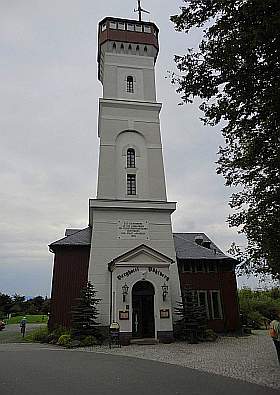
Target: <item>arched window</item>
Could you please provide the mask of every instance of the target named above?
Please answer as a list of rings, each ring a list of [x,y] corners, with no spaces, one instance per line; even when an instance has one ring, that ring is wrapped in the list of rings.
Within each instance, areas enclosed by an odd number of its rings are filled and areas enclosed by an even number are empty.
[[[132,93],[134,93],[134,81],[132,76],[128,76],[127,79],[127,92]]]
[[[135,150],[131,148],[130,147],[127,151],[127,168],[135,168]]]

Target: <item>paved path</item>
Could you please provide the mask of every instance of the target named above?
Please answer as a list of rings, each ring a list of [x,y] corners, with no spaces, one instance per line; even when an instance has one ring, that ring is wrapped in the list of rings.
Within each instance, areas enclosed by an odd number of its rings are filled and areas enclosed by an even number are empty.
[[[54,347],[32,344],[7,344],[0,346],[1,365],[0,374],[0,393],[7,395],[51,395],[86,395],[90,394],[103,395],[151,395],[155,394],[159,395],[234,395],[238,394],[255,395],[275,395],[279,393],[272,389],[229,378],[178,366],[140,359],[114,355],[107,355],[95,352],[69,351]]]
[[[253,335],[244,337],[222,337],[213,343],[202,343],[193,345],[185,343],[162,344],[151,346],[147,346],[131,345],[127,347],[110,349],[106,347],[95,348],[94,351],[109,354],[130,356],[173,364],[234,378],[280,390],[280,368],[274,346],[266,331],[255,331]]]
[[[20,332],[20,325],[18,324],[8,324],[3,331],[0,332],[0,336],[1,334],[2,333],[9,333]],[[36,323],[32,324],[28,324],[27,322],[26,329],[26,333],[31,331],[32,330],[42,327],[46,327],[46,325],[45,323],[41,324]]]

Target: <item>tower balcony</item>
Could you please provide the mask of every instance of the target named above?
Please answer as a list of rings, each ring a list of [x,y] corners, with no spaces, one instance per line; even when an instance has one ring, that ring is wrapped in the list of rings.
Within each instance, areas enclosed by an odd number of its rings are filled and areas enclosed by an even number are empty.
[[[99,66],[98,74],[100,80],[100,74],[101,74],[103,51],[110,47],[107,45],[109,42],[113,43],[113,48],[116,48],[117,53],[118,49],[122,49],[125,53],[127,48],[133,51],[132,45],[139,51],[136,53],[154,57],[154,61],[155,63],[159,50],[159,43],[158,38],[159,28],[153,23],[149,22],[126,19],[110,17],[105,18],[99,22],[98,41],[98,68]],[[147,49],[152,47],[152,51]]]

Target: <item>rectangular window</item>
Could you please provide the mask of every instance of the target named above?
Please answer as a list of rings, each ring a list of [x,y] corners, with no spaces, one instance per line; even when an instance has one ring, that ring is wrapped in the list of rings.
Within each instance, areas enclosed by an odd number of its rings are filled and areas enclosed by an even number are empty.
[[[128,174],[127,177],[127,195],[136,195],[136,175]]]
[[[195,264],[196,272],[204,272],[205,270],[204,262],[199,260],[197,260]]]
[[[149,26],[145,26],[144,24],[144,32],[147,33],[151,33],[151,27]]]
[[[127,30],[130,31],[134,31],[134,24],[127,23]]]
[[[186,261],[183,263],[183,272],[192,272],[192,264],[190,262]]]
[[[112,20],[109,24],[110,29],[117,29],[117,23],[116,22],[112,22]]]
[[[207,291],[205,290],[199,290],[197,291],[198,299],[198,305],[200,306],[204,306],[206,310],[208,320],[209,318],[209,309],[207,295]]]
[[[122,22],[118,22],[118,29],[121,30],[125,30],[125,24]]]
[[[142,32],[142,25],[136,24],[135,27],[135,31],[140,32]]]
[[[103,24],[102,25],[101,29],[102,31],[102,32],[106,30],[106,23],[105,23]]]
[[[217,269],[216,262],[209,262],[208,265],[208,271],[211,272],[217,272]]]
[[[212,290],[210,291],[211,309],[211,314],[213,319],[221,319],[223,318],[222,311],[221,300],[220,296],[220,292],[217,290]]]

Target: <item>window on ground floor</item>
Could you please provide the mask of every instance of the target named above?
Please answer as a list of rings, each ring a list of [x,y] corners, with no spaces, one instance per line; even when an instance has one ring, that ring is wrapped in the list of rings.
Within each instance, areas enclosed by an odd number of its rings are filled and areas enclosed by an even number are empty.
[[[211,290],[209,291],[210,295],[211,315],[211,318],[214,319],[221,319],[223,318],[222,309],[221,299],[219,290]]]

